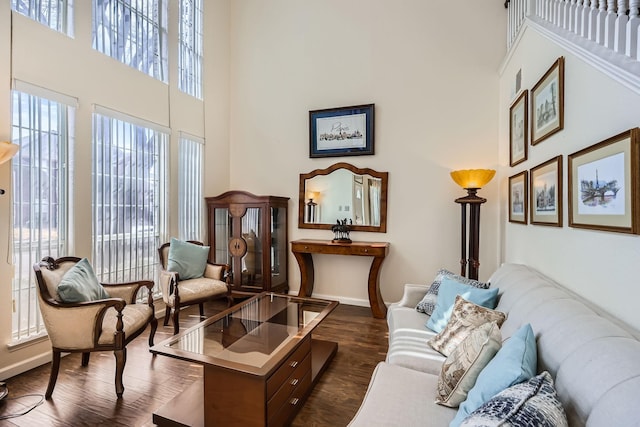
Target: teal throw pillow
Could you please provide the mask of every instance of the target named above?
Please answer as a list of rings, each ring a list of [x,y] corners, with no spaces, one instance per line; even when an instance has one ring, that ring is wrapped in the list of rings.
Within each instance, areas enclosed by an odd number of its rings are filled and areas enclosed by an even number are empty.
[[[61,301],[68,303],[86,302],[110,298],[109,294],[107,293],[99,282],[92,267],[87,258],[83,258],[67,271],[63,276],[57,289],[58,295]]]
[[[444,277],[440,285],[437,299],[434,311],[427,322],[425,326],[439,334],[446,326],[451,316],[457,295],[461,296],[466,300],[478,305],[491,309],[494,309],[497,303],[498,288],[488,289],[481,289],[465,284],[459,282],[449,277]]]
[[[503,342],[501,349],[480,373],[474,385],[468,393],[465,401],[460,405],[457,413],[449,427],[458,427],[466,417],[479,408],[500,392],[514,385],[527,381],[535,376],[537,369],[537,348],[534,334],[530,324],[526,324],[513,335]]]
[[[184,280],[202,277],[206,267],[209,251],[209,246],[202,246],[187,242],[178,239],[172,238],[170,244],[167,266],[168,271],[178,272],[180,280]]]

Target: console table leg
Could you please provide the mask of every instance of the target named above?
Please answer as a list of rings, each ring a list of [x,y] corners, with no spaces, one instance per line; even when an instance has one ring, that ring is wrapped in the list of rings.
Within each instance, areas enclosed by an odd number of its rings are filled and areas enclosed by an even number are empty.
[[[374,257],[370,269],[368,281],[368,292],[372,313],[374,318],[386,318],[387,312],[387,308],[382,298],[379,283],[379,273],[385,257]]]
[[[297,297],[311,297],[313,292],[314,284],[314,267],[311,253],[306,253],[294,252],[294,256],[298,263],[300,269],[301,275],[301,280],[299,292]]]

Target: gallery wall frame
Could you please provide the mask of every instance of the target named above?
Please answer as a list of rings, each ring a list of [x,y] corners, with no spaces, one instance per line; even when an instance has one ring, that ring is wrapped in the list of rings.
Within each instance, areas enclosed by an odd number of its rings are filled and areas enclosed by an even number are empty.
[[[350,106],[309,111],[309,158],[364,155],[375,155],[374,144],[374,104]]]
[[[509,222],[524,224],[527,224],[528,220],[527,214],[528,212],[528,171],[526,170],[509,177]]]
[[[532,168],[529,173],[530,219],[531,224],[562,227],[563,223],[563,195],[562,184],[563,180],[562,159],[562,155],[559,155],[541,164]]]
[[[559,57],[548,70],[540,79],[531,90],[531,144],[535,145],[555,134],[564,128],[564,57]]]
[[[568,156],[568,175],[569,227],[635,234],[640,234],[640,226],[638,218],[640,214],[640,177],[639,162],[640,128],[632,128],[574,153]]]
[[[514,166],[527,160],[528,154],[528,110],[529,94],[528,90],[524,90],[513,103],[510,108],[510,119],[509,123],[510,135],[510,166]]]

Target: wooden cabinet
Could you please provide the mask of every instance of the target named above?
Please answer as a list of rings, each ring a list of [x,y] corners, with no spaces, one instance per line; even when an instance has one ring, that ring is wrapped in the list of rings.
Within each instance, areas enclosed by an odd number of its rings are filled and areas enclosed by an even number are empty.
[[[229,191],[215,197],[207,197],[209,244],[211,248],[209,258],[212,262],[229,264],[231,268],[231,280],[232,290],[236,292],[260,292],[265,291],[288,292],[287,272],[288,268],[288,197],[258,196],[242,191]]]

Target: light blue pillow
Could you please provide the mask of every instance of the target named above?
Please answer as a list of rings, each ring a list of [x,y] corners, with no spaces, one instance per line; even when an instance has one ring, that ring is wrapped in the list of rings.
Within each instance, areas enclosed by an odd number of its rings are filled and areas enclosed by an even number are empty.
[[[520,328],[517,332],[504,342],[502,347],[494,357],[480,373],[475,384],[467,394],[467,399],[461,404],[454,420],[450,423],[449,427],[458,427],[465,418],[500,392],[514,385],[527,381],[535,376],[537,368],[537,348],[534,333],[529,323]]]
[[[209,251],[209,246],[202,246],[187,242],[172,237],[170,244],[167,266],[168,271],[178,272],[180,280],[184,280],[202,277],[206,267]]]
[[[57,288],[58,296],[62,302],[70,303],[85,302],[111,298],[100,284],[90,263],[87,258],[83,258],[67,271],[63,276]]]
[[[497,301],[498,288],[488,289],[481,289],[465,284],[459,282],[449,277],[444,277],[441,282],[434,311],[426,323],[426,327],[438,333],[444,329],[450,319],[455,301],[457,295],[461,295],[464,299],[473,303],[487,308],[494,309],[496,305]]]

